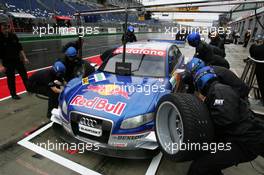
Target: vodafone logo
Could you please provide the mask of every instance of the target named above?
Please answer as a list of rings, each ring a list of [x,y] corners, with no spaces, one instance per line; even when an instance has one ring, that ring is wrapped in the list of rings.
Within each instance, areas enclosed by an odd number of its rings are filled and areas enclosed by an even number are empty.
[[[126,53],[135,54],[142,54],[155,56],[159,56],[163,57],[166,56],[166,52],[162,50],[146,49],[131,48],[127,48],[126,51]],[[117,54],[123,53],[123,48],[119,48],[117,49],[112,53]]]
[[[87,99],[82,96],[82,95],[78,95],[74,97],[70,103],[70,105],[74,106],[83,107],[90,109],[93,109],[99,111],[104,111],[104,112],[119,116],[121,116],[126,106],[126,103],[120,102],[115,103],[117,104],[113,104],[109,103],[107,99],[103,99],[103,98],[96,97],[93,99]]]

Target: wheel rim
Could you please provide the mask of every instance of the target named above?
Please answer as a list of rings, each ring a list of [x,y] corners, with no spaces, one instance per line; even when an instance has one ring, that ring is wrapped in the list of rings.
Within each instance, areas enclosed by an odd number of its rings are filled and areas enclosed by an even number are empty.
[[[183,141],[184,135],[183,124],[181,115],[178,109],[173,103],[169,102],[165,102],[161,103],[157,111],[156,118],[156,133],[163,150],[165,151],[169,154],[176,154],[179,150],[180,145]]]

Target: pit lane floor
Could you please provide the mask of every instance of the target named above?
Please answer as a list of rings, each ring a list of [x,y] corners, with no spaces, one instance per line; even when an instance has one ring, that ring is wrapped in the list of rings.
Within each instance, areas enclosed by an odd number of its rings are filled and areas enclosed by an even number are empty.
[[[32,95],[24,94],[21,101],[7,100],[0,102],[0,168],[0,175],[14,175],[18,174],[23,175],[37,175],[35,174],[48,175],[63,174],[67,175],[78,174],[78,173],[50,160],[51,159],[41,156],[36,153],[16,144],[16,142],[22,140],[24,133],[48,121],[45,117],[47,103],[45,100],[41,100]],[[152,160],[128,160],[105,157],[90,152],[71,154],[65,151],[55,151],[54,153],[79,164],[89,169],[102,174],[111,175],[135,175],[145,174]],[[230,45],[226,45],[227,58],[231,64],[232,69],[236,71],[240,75],[244,66],[242,59],[246,58],[249,52],[241,46]],[[161,161],[156,174],[165,175],[176,174],[181,175],[185,175],[189,169],[190,162],[181,163],[177,163],[166,160],[163,158]],[[248,163],[239,165],[238,167],[232,167],[224,171],[225,175],[256,175],[259,173]],[[33,143],[47,143],[48,139],[51,142],[60,142],[59,138],[55,136],[54,131],[49,129],[29,141]],[[259,171],[264,172],[264,159],[259,157],[253,161],[254,167]],[[181,51],[188,57],[192,56],[194,50],[187,46]],[[93,50],[94,54],[100,53],[101,51]],[[151,37],[146,35],[146,38]],[[155,38],[160,38],[156,36]]]

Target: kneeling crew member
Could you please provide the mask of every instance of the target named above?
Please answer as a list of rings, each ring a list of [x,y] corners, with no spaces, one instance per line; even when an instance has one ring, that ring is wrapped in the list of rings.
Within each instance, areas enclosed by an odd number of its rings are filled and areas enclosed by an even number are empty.
[[[231,147],[230,150],[221,151],[219,148],[215,153],[202,153],[202,155],[192,162],[189,170],[188,175],[218,175],[222,174],[221,170],[245,162],[252,161],[259,155],[264,154],[264,126],[254,120],[253,113],[249,108],[248,103],[237,94],[230,86],[223,84],[218,81],[217,76],[214,71],[209,65],[199,70],[193,78],[198,91],[205,97],[204,103],[208,106],[209,113],[215,128],[215,139],[216,143],[226,144],[229,143]]]
[[[59,103],[58,99],[59,95],[63,90],[63,86],[61,85],[65,84],[64,79],[65,74],[66,70],[65,66],[62,62],[58,61],[57,62],[56,61],[52,67],[52,68],[47,69],[38,71],[29,78],[28,85],[28,91],[32,93],[40,94],[48,97],[49,98],[48,103],[48,108],[47,117],[50,118],[51,116],[51,112],[53,108],[57,108]]]

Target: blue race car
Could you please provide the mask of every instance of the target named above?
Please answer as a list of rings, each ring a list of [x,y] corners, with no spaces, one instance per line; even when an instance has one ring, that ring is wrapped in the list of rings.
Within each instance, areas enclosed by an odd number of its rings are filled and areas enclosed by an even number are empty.
[[[93,151],[109,156],[131,158],[142,158],[147,157],[158,148],[154,132],[154,115],[159,99],[163,96],[172,92],[176,86],[175,79],[173,75],[176,70],[183,68],[184,62],[184,57],[175,43],[152,41],[140,42],[127,44],[125,62],[131,65],[129,75],[118,74],[117,67],[118,63],[123,62],[123,47],[119,47],[113,51],[110,57],[105,60],[95,73],[83,78],[76,78],[69,82],[60,96],[60,101],[59,108],[53,110],[53,114],[51,120],[55,123],[61,125],[68,135],[78,141],[93,144],[94,148]]]

